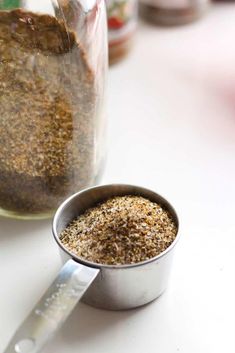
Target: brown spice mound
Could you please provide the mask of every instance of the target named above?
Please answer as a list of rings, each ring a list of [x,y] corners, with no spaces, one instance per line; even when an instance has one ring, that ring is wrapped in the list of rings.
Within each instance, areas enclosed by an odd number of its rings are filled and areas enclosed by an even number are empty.
[[[60,239],[63,245],[70,251],[76,255],[92,262],[113,265],[120,265],[137,263],[154,257],[158,255],[168,248],[175,239],[177,232],[177,227],[169,212],[157,204],[139,196],[118,196],[110,199],[93,208],[89,209],[82,215],[68,225],[66,229],[60,234]]]

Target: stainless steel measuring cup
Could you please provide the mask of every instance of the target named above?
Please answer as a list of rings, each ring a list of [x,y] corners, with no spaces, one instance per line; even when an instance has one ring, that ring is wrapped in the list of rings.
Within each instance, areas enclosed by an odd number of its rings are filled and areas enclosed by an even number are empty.
[[[80,299],[87,304],[104,309],[119,310],[135,308],[148,303],[160,296],[166,288],[169,275],[174,247],[179,238],[179,222],[176,212],[169,202],[156,193],[148,189],[131,185],[115,184],[90,188],[77,193],[66,199],[58,209],[54,217],[52,231],[61,253],[63,261],[67,261],[61,270],[58,276],[14,335],[4,353],[35,353],[41,350],[47,341],[66,319]],[[63,246],[59,238],[60,234],[70,222],[89,208],[113,196],[121,196],[124,195],[139,195],[159,204],[169,211],[178,228],[178,232],[175,240],[164,252],[153,258],[139,263],[128,265],[102,265],[87,261],[74,255]]]

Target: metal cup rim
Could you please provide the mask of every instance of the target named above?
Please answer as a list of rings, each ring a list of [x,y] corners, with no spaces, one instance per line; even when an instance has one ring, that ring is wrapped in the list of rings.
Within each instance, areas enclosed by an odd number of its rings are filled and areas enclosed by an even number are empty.
[[[83,265],[94,268],[102,269],[111,269],[115,270],[120,269],[128,269],[143,266],[157,261],[168,254],[174,248],[180,237],[180,227],[178,215],[173,207],[168,200],[156,192],[150,189],[140,186],[129,184],[117,183],[119,184],[109,184],[99,185],[87,188],[84,189],[70,196],[61,203],[56,212],[53,218],[52,225],[52,233],[55,240],[60,249],[61,249],[75,261]],[[79,197],[80,194],[94,189],[108,187],[119,187],[117,186],[130,187],[134,187],[140,190],[145,190],[155,194],[159,198],[164,201],[164,206],[167,205],[167,209],[176,221],[177,223],[177,232],[176,236],[174,240],[169,247],[158,255],[154,257],[134,264],[116,265],[100,264],[86,260],[74,254],[67,249],[61,242],[58,235],[56,230],[56,226],[58,222],[58,219],[63,210],[74,198]],[[140,192],[140,196],[142,196]]]

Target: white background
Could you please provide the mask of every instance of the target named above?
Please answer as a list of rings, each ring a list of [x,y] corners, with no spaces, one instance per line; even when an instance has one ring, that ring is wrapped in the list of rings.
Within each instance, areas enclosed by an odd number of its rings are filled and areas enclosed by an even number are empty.
[[[216,5],[204,19],[194,24],[178,28],[164,29],[141,24],[136,39],[135,47],[128,58],[110,70],[109,83],[109,145],[106,169],[102,182],[126,182],[150,187],[170,200],[180,215],[182,236],[176,251],[168,290],[160,299],[138,310],[122,312],[111,312],[95,309],[80,303],[59,333],[43,352],[48,353],[109,353],[124,353],[128,352],[143,353],[190,353],[234,353],[235,349],[235,205],[235,11],[235,4]],[[60,267],[60,258],[50,230],[50,221],[17,221],[0,218],[0,352],[2,352],[10,337],[53,279]]]

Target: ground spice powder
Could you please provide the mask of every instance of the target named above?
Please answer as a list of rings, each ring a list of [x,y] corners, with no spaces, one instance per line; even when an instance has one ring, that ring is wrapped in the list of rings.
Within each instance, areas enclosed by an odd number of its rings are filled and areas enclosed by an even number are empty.
[[[120,265],[137,263],[154,257],[158,255],[168,248],[175,239],[177,232],[177,227],[169,212],[161,206],[142,197],[129,195],[131,196],[120,196],[114,197],[90,209],[69,224],[65,230],[60,235],[60,239],[63,245],[70,251],[76,255],[92,262],[111,265]]]
[[[96,102],[95,79],[87,61],[86,53],[75,33],[67,28],[63,22],[52,16],[37,14],[19,9],[11,11],[0,11],[0,205],[3,209],[21,213],[41,213],[53,211],[66,196],[93,183],[95,178],[94,166],[95,150],[94,146],[95,106]]]

